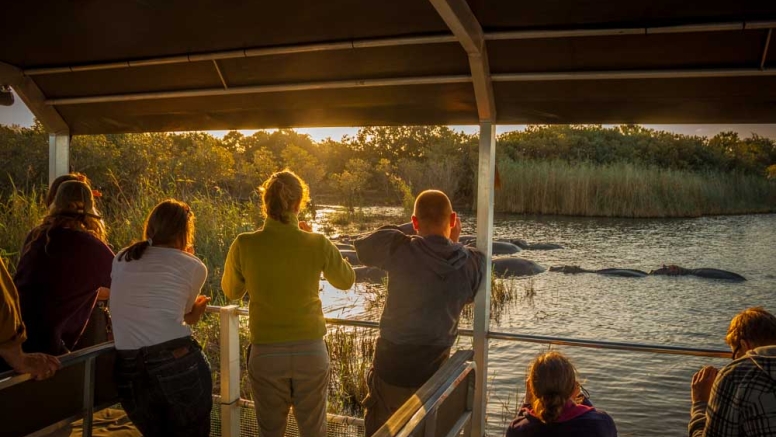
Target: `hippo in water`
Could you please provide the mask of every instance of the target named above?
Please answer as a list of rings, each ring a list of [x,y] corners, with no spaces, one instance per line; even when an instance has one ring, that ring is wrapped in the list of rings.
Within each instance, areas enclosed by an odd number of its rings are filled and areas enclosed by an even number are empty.
[[[653,270],[648,274],[653,275],[680,276],[688,275],[711,279],[721,279],[735,281],[746,281],[746,278],[736,273],[712,268],[703,268],[689,269],[674,265],[664,265],[661,269]]]
[[[526,259],[515,257],[499,257],[497,258],[493,258],[493,272],[500,277],[511,277],[530,276],[545,272],[546,268],[532,261]]]
[[[569,266],[565,265],[563,266],[553,266],[548,269],[552,272],[559,272],[567,274],[592,273],[609,276],[628,277],[644,277],[649,274],[641,270],[629,269],[611,268],[592,270],[585,269],[578,266]]]

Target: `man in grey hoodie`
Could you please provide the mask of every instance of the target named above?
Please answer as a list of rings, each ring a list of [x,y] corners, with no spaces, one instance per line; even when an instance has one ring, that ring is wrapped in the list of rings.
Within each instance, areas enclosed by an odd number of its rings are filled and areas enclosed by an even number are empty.
[[[369,394],[363,403],[365,408],[365,436],[369,437],[381,427],[441,366],[449,356],[451,347],[455,341],[462,307],[473,300],[482,278],[485,260],[481,252],[458,243],[461,227],[460,220],[455,213],[447,196],[440,191],[426,190],[416,197],[412,219],[415,235],[407,235],[395,226],[386,226],[369,235],[354,242],[359,258],[365,265],[379,268],[388,272],[387,300],[380,321],[380,334],[377,341],[373,365],[368,375]]]
[[[689,429],[689,437],[755,437],[776,436],[776,318],[761,307],[750,308],[735,316],[730,324],[725,342],[731,347],[733,362],[719,370],[707,365],[694,375],[692,383],[692,408]]]

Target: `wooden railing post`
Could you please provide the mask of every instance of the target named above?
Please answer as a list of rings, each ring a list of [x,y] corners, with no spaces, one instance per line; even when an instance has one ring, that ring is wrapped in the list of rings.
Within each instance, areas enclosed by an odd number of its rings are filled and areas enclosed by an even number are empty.
[[[239,404],[240,394],[240,355],[239,332],[239,316],[237,312],[238,306],[232,305],[220,308],[220,364],[221,374],[220,381],[221,437],[240,437],[240,408]]]

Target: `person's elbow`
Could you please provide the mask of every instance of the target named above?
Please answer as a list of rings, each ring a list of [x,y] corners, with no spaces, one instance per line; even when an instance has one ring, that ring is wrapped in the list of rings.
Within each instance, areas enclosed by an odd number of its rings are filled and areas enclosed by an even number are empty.
[[[334,276],[336,277],[327,278],[328,282],[334,287],[340,290],[348,290],[354,285],[355,281],[355,271],[348,264],[346,271],[339,275]]]

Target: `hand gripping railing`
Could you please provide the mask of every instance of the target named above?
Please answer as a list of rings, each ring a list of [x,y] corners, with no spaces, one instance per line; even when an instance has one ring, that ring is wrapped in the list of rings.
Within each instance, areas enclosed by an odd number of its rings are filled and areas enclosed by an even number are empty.
[[[59,357],[62,367],[51,379],[39,383],[32,382],[29,374],[20,374],[10,371],[0,374],[0,399],[3,406],[0,410],[0,421],[3,425],[3,435],[26,434],[31,436],[44,435],[62,428],[83,417],[83,437],[90,437],[92,433],[92,423],[95,406],[95,385],[96,361],[99,356],[111,353],[114,349],[114,344],[110,342],[87,348]],[[33,405],[17,398],[22,391],[33,392],[46,400],[53,397],[55,402],[64,393],[48,393],[38,389],[45,384],[49,387],[60,382],[65,382],[73,376],[68,370],[79,364],[83,364],[83,395],[80,405],[64,405],[60,402],[57,411],[46,410],[47,418],[41,419],[39,410],[42,406],[37,404]],[[22,416],[7,417],[13,414],[13,406],[20,407]],[[30,414],[30,426],[25,429],[25,418],[24,413]],[[28,388],[21,384],[29,384]],[[47,419],[47,423],[40,422]]]

